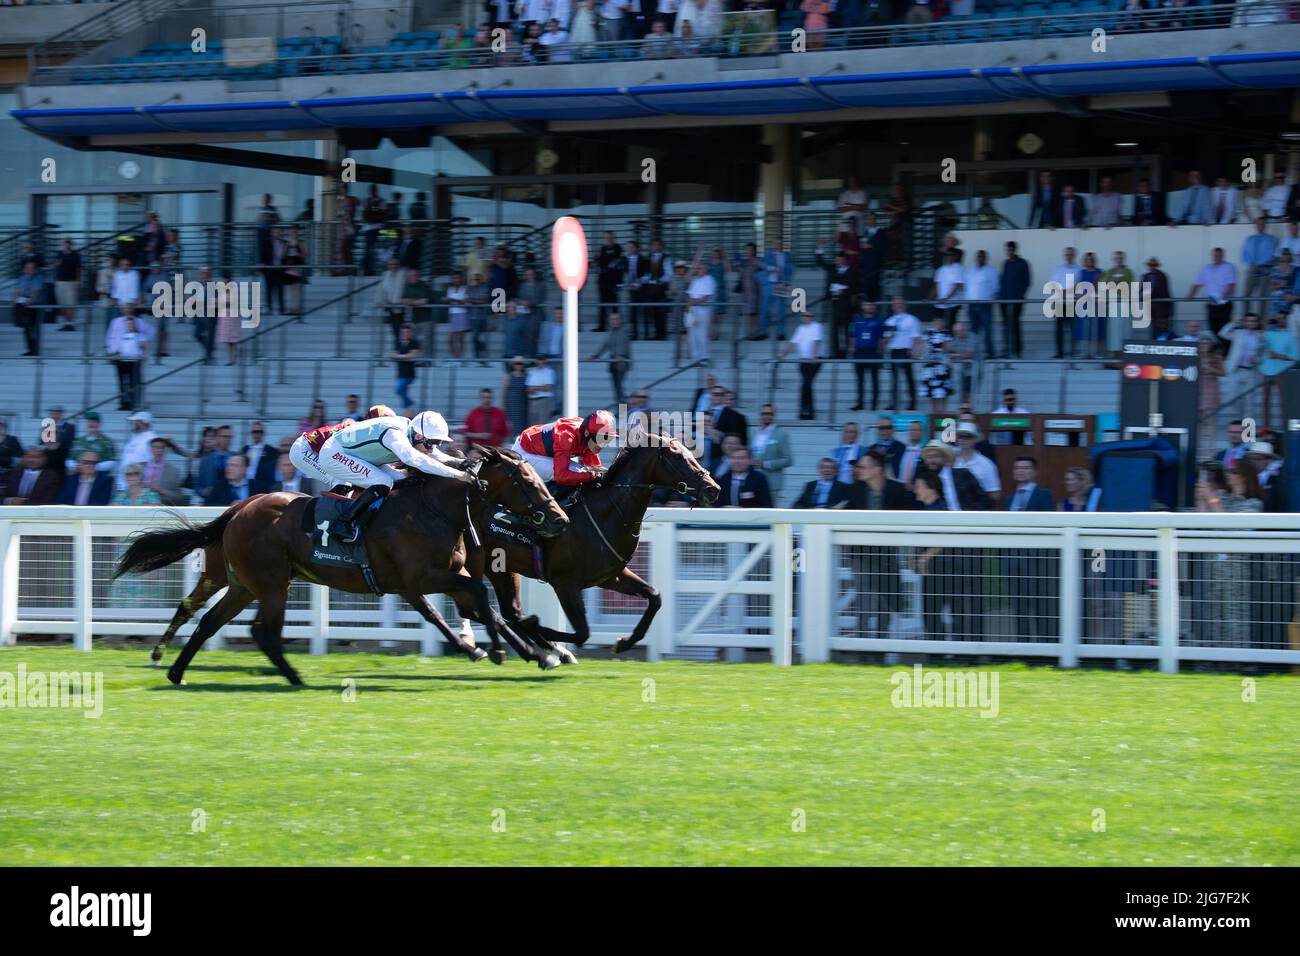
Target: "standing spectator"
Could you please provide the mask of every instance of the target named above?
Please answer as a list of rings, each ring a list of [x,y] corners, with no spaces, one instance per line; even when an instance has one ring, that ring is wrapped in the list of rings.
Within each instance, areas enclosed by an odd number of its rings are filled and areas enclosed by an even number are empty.
[[[1210,188],[1202,183],[1200,171],[1191,169],[1188,174],[1188,186],[1184,193],[1182,211],[1180,215],[1171,221],[1169,225],[1190,224],[1210,225],[1214,220],[1213,207],[1211,201]]]
[[[1143,274],[1140,281],[1145,285],[1149,285],[1151,295],[1150,310],[1152,329],[1151,335],[1154,337],[1156,329],[1163,325],[1167,327],[1173,323],[1174,309],[1171,299],[1171,288],[1167,274],[1160,269],[1160,261],[1152,255],[1146,262],[1147,271]]]
[[[627,263],[612,231],[607,231],[597,259],[599,301],[598,310],[598,323],[594,331],[606,331],[608,313],[618,309],[618,291]]]
[[[838,209],[841,214],[841,221],[850,224],[853,235],[860,235],[863,230],[863,220],[867,207],[868,197],[861,187],[857,176],[848,176],[845,182],[845,187],[838,197],[837,204]]]
[[[620,311],[615,309],[610,312],[607,320],[609,328],[601,347],[589,357],[588,361],[594,361],[606,355],[610,356],[608,367],[613,389],[615,404],[623,403],[625,399],[623,383],[631,363],[631,339],[627,329],[623,325]]]
[[[10,471],[0,502],[6,505],[44,505],[55,504],[60,493],[62,480],[60,470],[48,466],[46,451],[33,445],[23,453],[20,466]]]
[[[471,248],[465,255],[460,264],[460,268],[463,274],[471,277],[476,274],[485,277],[489,275],[489,266],[484,238],[480,236],[474,239]]]
[[[537,270],[530,266],[525,269],[523,282],[519,283],[517,295],[519,309],[529,316],[535,332],[546,319],[547,294],[545,285],[539,280]]]
[[[418,223],[429,219],[426,192],[418,191],[408,209],[408,220]],[[464,40],[463,48],[468,48],[470,44],[469,38],[464,36],[464,32],[458,25],[457,32]]]
[[[454,272],[444,293],[443,301],[448,307],[448,319],[449,349],[451,357],[450,365],[457,368],[464,353],[464,334],[470,329],[468,302],[469,291],[460,272]]]
[[[267,308],[270,313],[278,308],[280,314],[284,314],[284,300],[280,258],[283,248],[280,228],[276,227],[263,229],[259,226],[257,233],[258,265],[265,287]]]
[[[395,392],[401,403],[402,414],[410,415],[414,407],[414,402],[409,393],[410,386],[414,383],[416,376],[416,361],[422,357],[422,350],[420,341],[414,337],[413,330],[409,324],[404,324],[399,330],[399,339],[389,358],[395,362],[396,371]]]
[[[859,292],[858,279],[847,255],[843,252],[836,253],[833,262],[827,262],[825,254],[825,243],[819,241],[816,252],[816,263],[825,272],[827,279],[827,296],[830,301],[830,357],[841,360],[845,355],[845,341],[848,336],[853,318],[853,304]]]
[[[829,0],[803,0],[799,8],[805,15],[803,27],[807,35],[807,50],[821,50],[825,44],[824,32],[828,29],[831,6]]]
[[[778,498],[783,487],[783,472],[793,463],[790,439],[784,430],[775,421],[775,406],[768,404],[760,408],[760,427],[755,431],[750,447],[754,466],[765,474],[773,498]]]
[[[1198,291],[1203,289],[1209,301],[1207,305],[1207,319],[1210,330],[1219,337],[1230,319],[1232,311],[1232,300],[1237,284],[1237,269],[1224,259],[1224,249],[1216,246],[1212,251],[1212,261],[1202,268],[1188,293],[1188,299],[1196,299]]]
[[[836,479],[837,467],[835,460],[831,458],[823,458],[819,463],[819,477],[806,483],[799,497],[790,505],[794,509],[827,509],[845,506],[848,502],[852,491],[851,484]]]
[[[306,247],[302,240],[299,230],[295,227],[290,229],[288,238],[281,247],[279,257],[282,268],[281,282],[287,304],[286,315],[303,315],[304,287],[308,280],[305,268],[307,261]]]
[[[637,340],[644,329],[646,339],[650,338],[650,319],[645,305],[646,299],[646,291],[643,287],[642,276],[648,269],[647,259],[639,252],[639,244],[633,240],[626,242],[621,269],[623,287],[627,290],[630,303],[630,330],[632,340]]]
[[[533,367],[527,373],[526,383],[529,400],[529,425],[549,421],[554,417],[556,408],[556,389],[557,379],[555,371],[549,364],[547,357],[543,355],[536,358]]]
[[[864,219],[863,233],[859,238],[859,266],[862,294],[873,302],[879,302],[881,298],[881,279],[888,236],[887,232],[878,226],[876,214],[872,212],[866,212]]]
[[[500,387],[504,397],[504,408],[507,419],[509,433],[516,435],[528,427],[528,407],[527,374],[529,359],[522,355],[516,355],[507,362],[507,372]]]
[[[959,313],[961,300],[965,297],[965,289],[966,275],[955,250],[949,249],[943,253],[943,264],[936,270],[930,294],[931,299],[936,300],[934,305],[936,324],[944,331],[950,330],[953,321]]]
[[[94,284],[94,298],[98,308],[99,315],[106,324],[115,313],[116,305],[112,295],[116,264],[116,260],[111,256],[107,256],[95,275]]]
[[[947,398],[951,396],[952,391],[950,358],[952,337],[940,315],[936,314],[932,318],[930,327],[923,335],[922,340],[925,346],[920,373],[922,392],[931,400],[931,414],[939,415],[944,413]]]
[[[884,338],[885,320],[877,314],[876,302],[864,297],[859,304],[859,311],[850,329],[851,344],[856,383],[856,403],[851,410],[858,411],[864,410],[864,377],[867,371],[871,373],[872,391],[871,411],[879,408],[879,381],[881,350]]]
[[[1056,228],[1059,224],[1060,191],[1056,185],[1053,172],[1041,171],[1038,177],[1038,183],[1033,195],[1028,228]]]
[[[120,459],[118,473],[115,486],[120,489],[125,487],[125,478],[124,473],[127,466],[134,464],[143,464],[151,459],[151,443],[156,436],[151,426],[152,418],[148,411],[137,411],[126,419],[131,423],[132,433],[124,445]],[[228,426],[225,430],[225,441],[228,448],[230,434]]]
[[[0,484],[4,481],[8,473],[12,468],[15,460],[22,458],[23,450],[21,444],[16,437],[8,433],[8,421],[0,416]]]
[[[132,306],[127,303],[121,315],[110,323],[106,337],[106,350],[109,358],[116,366],[119,384],[119,410],[135,410],[141,399],[140,369],[144,363],[152,336],[152,330],[147,321],[134,315]]]
[[[410,310],[409,324],[432,323],[433,318],[431,303],[433,299],[433,292],[429,285],[422,279],[417,269],[405,270],[406,280],[402,293],[401,304]],[[432,324],[429,328],[432,342]]]
[[[707,366],[709,360],[710,332],[713,315],[713,303],[718,293],[718,285],[703,262],[699,262],[698,257],[694,267],[694,274],[686,290],[686,299],[690,306],[686,317],[692,362],[701,362]]]
[[[233,366],[239,358],[239,345],[241,337],[241,322],[235,300],[233,277],[231,270],[227,269],[222,271],[222,278],[217,296],[217,319],[215,333],[215,342],[226,345],[228,357],[227,366]]]
[[[537,350],[539,355],[546,355],[549,359],[556,360],[562,359],[564,348],[564,307],[557,306],[552,310],[550,318],[542,325],[538,338],[538,345]]]
[[[1069,341],[1070,357],[1074,356],[1074,341],[1070,331],[1071,320],[1069,314],[1072,310],[1065,307],[1067,301],[1072,301],[1075,297],[1074,287],[1081,279],[1082,268],[1075,262],[1076,250],[1072,247],[1067,247],[1063,254],[1064,261],[1053,272],[1051,281],[1061,289],[1061,295],[1059,312],[1055,318],[1055,338],[1056,352],[1053,358],[1060,359],[1065,357],[1066,342]]]
[[[999,279],[997,295],[1001,302],[1000,306],[1003,322],[1003,350],[1000,357],[1023,358],[1022,345],[1021,318],[1024,299],[1030,284],[1030,271],[1028,262],[1018,255],[1017,242],[1010,241],[1006,243],[1006,256]]]
[[[1200,336],[1197,341],[1198,349],[1198,409],[1200,425],[1199,438],[1199,448],[1209,448],[1212,437],[1215,416],[1222,401],[1220,382],[1226,373],[1223,354],[1216,348],[1212,339],[1207,336]],[[1238,438],[1240,438],[1240,426],[1238,422]]]
[[[307,415],[298,421],[298,434],[304,434],[324,426],[329,423],[325,404],[322,399],[317,398],[312,404]],[[224,425],[223,430],[228,429]]]
[[[979,349],[979,342],[971,332],[969,325],[965,319],[955,322],[948,350],[951,364],[951,389],[959,395],[962,402],[968,402],[973,391],[974,367]]]
[[[385,316],[385,320],[392,330],[394,343],[396,343],[400,326],[405,323],[406,308],[401,302],[406,283],[406,272],[401,269],[399,260],[395,257],[390,257],[387,261],[387,268],[378,283],[372,305]]]
[[[1085,227],[1087,223],[1087,210],[1086,205],[1082,197],[1076,194],[1072,185],[1067,184],[1062,187],[1059,203],[1059,210],[1057,218],[1058,225],[1063,228],[1078,228]]]
[[[1277,239],[1267,232],[1267,220],[1262,216],[1255,220],[1254,232],[1245,239],[1242,247],[1241,258],[1245,273],[1245,281],[1243,293],[1246,298],[1245,310],[1267,314],[1270,310],[1264,298],[1271,292],[1271,278],[1278,247]]]
[[[277,450],[271,448],[265,440],[265,428],[263,422],[257,421],[250,426],[250,440],[239,452],[246,462],[253,493],[266,493],[275,480],[275,460],[277,456]]]
[[[1274,172],[1271,185],[1264,192],[1261,203],[1261,213],[1270,220],[1280,220],[1285,217],[1287,202],[1292,188],[1286,183],[1286,171],[1279,169]]]
[[[769,486],[763,473],[752,469],[749,449],[742,446],[732,451],[729,457],[729,467],[725,480],[721,482],[721,494],[717,503],[717,507],[769,508],[774,506]]]
[[[1241,201],[1239,190],[1234,186],[1230,185],[1227,177],[1218,177],[1210,198],[1212,215],[1210,222],[1214,224],[1229,224],[1234,222],[1239,218],[1241,210]]]
[[[653,238],[647,260],[646,273],[641,279],[643,295],[650,306],[654,327],[654,338],[661,341],[667,339],[667,308],[666,304],[668,283],[673,271],[672,260],[663,249],[662,242]]]
[[[374,252],[381,228],[387,220],[387,208],[379,193],[377,184],[370,184],[369,193],[362,209],[362,223],[361,230],[364,250],[362,267],[365,275],[369,276],[374,274]]]
[[[1281,374],[1293,367],[1300,355],[1300,345],[1275,313],[1268,316],[1266,330],[1262,337],[1258,370],[1263,380],[1263,429],[1271,428],[1272,397],[1276,389],[1281,404]]]
[[[1054,620],[1059,620],[1057,581],[1059,577],[1059,563],[1042,550],[1010,549],[1002,557],[1003,574],[1008,586],[1008,594],[1017,637],[1051,637],[1055,634]],[[1037,484],[1037,460],[1028,455],[1015,458],[1012,473],[1017,486],[1005,505],[1010,512],[1050,512],[1055,510],[1055,503],[1051,492]]]
[[[613,42],[629,38],[630,34],[629,24],[630,18],[631,0],[603,0],[600,4],[600,41],[605,42]]]
[[[62,250],[55,259],[56,298],[61,310],[63,321],[59,331],[75,331],[73,319],[80,302],[80,294],[83,277],[83,271],[81,257],[73,248],[71,240],[64,238]]]
[[[762,271],[759,289],[760,297],[759,311],[760,315],[758,334],[751,338],[756,341],[767,340],[769,333],[771,310],[775,308],[778,316],[777,336],[783,340],[785,336],[785,318],[787,309],[779,299],[786,295],[794,274],[793,260],[785,250],[783,240],[777,237],[762,259]]]
[[[532,325],[528,315],[520,312],[517,301],[511,300],[506,303],[506,311],[503,323],[503,356],[523,356],[530,359],[536,355]],[[507,372],[509,372],[510,360],[507,360]]]
[[[86,506],[99,506],[108,505],[113,494],[113,479],[111,475],[100,472],[98,468],[100,460],[94,451],[84,450],[77,458],[75,471],[65,477],[56,503],[61,505]]]
[[[1141,226],[1152,225],[1164,225],[1167,221],[1165,196],[1164,192],[1152,192],[1150,180],[1144,178],[1139,181],[1137,187],[1134,198],[1134,206],[1133,225]]]
[[[493,391],[489,388],[482,388],[479,394],[479,404],[467,414],[462,431],[465,437],[471,442],[490,447],[500,447],[504,445],[509,431],[507,417],[504,410],[495,406],[493,402]]]
[[[717,291],[713,298],[713,315],[718,318],[710,322],[711,340],[717,340],[720,336],[728,315],[728,260],[723,249],[714,247],[707,268],[708,275],[713,279]],[[743,334],[738,327],[735,333],[738,336]]]
[[[834,479],[846,485],[853,481],[852,472],[854,462],[865,452],[865,448],[859,442],[860,433],[858,423],[850,421],[845,423],[842,428],[841,443],[830,450],[828,457],[835,465]]]
[[[912,362],[918,341],[922,339],[922,329],[919,319],[908,311],[906,301],[900,296],[894,296],[892,303],[893,314],[886,322],[884,337],[890,357],[891,387],[891,410],[900,409],[899,399],[900,372],[906,375],[908,392],[908,408],[916,408],[916,390]]]
[[[1128,310],[1122,309],[1114,314],[1110,314],[1104,319],[1105,331],[1105,348],[1116,358],[1121,350],[1123,340],[1132,333],[1131,324],[1133,319],[1131,303],[1125,298],[1124,303],[1128,305]],[[1101,282],[1119,284],[1127,289],[1134,280],[1133,270],[1126,265],[1124,251],[1113,252],[1112,266],[1101,275]]]
[[[167,440],[156,436],[150,443],[150,460],[143,465],[143,480],[145,487],[157,494],[162,504],[172,506],[185,504],[185,493],[182,487],[180,474],[177,468],[164,460],[168,444]]]
[[[1121,195],[1114,190],[1112,176],[1101,176],[1098,183],[1098,191],[1093,195],[1092,208],[1088,224],[1108,229],[1120,224],[1121,210]]]
[[[101,432],[101,417],[99,412],[90,411],[85,413],[86,434],[75,439],[71,444],[68,453],[67,468],[73,468],[84,452],[93,452],[96,456],[99,470],[111,473],[115,471],[117,465],[115,445],[112,440]]]
[[[985,341],[984,357],[991,358],[995,356],[992,315],[992,300],[999,297],[1000,278],[997,270],[989,264],[987,252],[982,249],[976,251],[975,264],[966,270],[964,280],[964,297],[968,302],[968,315],[972,331],[977,338],[983,333]]]
[[[1074,325],[1074,341],[1086,343],[1086,355],[1089,359],[1096,357],[1106,336],[1106,317],[1097,306],[1097,299],[1095,295],[1091,298],[1082,297],[1077,301]],[[1089,252],[1084,255],[1078,281],[1095,290],[1102,274],[1098,266],[1096,254]]]
[[[760,293],[763,271],[762,261],[758,256],[756,243],[746,243],[743,254],[733,263],[733,268],[738,275],[737,289],[744,304],[744,321],[742,327],[737,330],[736,335],[750,337],[756,334],[756,318],[759,311]]]
[[[821,366],[822,351],[824,347],[822,325],[815,320],[812,312],[804,312],[800,326],[794,332],[782,353],[782,360],[792,353],[797,353],[801,380],[799,420],[814,420],[816,416],[813,387],[815,377]]]
[[[39,274],[34,260],[27,260],[23,265],[14,290],[14,304],[13,309],[14,323],[23,329],[24,340],[26,351],[22,353],[23,357],[39,356],[40,352],[40,327],[42,319],[42,307],[46,304],[45,283],[43,277]]]

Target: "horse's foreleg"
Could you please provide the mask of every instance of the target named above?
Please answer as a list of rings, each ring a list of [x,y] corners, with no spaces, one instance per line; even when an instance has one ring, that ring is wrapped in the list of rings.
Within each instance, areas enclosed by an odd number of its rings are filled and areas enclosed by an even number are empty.
[[[642,640],[662,604],[662,598],[657,590],[629,569],[625,568],[611,579],[602,583],[601,587],[620,593],[643,598],[647,601],[648,605],[629,637],[619,639],[614,646],[614,653],[624,653]]]
[[[253,594],[241,586],[236,585],[229,588],[221,600],[201,618],[198,626],[167,673],[168,679],[175,684],[182,684],[184,671],[203,644],[219,629],[240,613],[253,599]]]
[[[258,616],[260,620],[262,637],[259,642],[264,652],[282,675],[293,685],[303,685],[302,680],[295,669],[288,663],[283,650],[282,634],[285,618],[288,588],[287,584],[282,588],[274,588],[260,597]]]
[[[560,641],[567,641],[568,635],[542,626],[536,616],[525,617],[520,598],[520,579],[518,574],[511,572],[497,572],[488,575],[498,598],[498,603],[509,626],[524,639],[529,641],[544,654],[555,654],[562,664],[574,664],[578,660],[568,649],[548,639],[549,635],[556,635]]]
[[[418,593],[403,593],[402,597],[409,603],[450,642],[473,661],[477,661],[487,656],[487,653],[473,643],[465,641],[458,632],[453,632],[443,617],[425,595]]]
[[[224,562],[219,560],[214,563],[210,561],[205,565],[205,570],[193,590],[182,599],[164,634],[160,638],[151,652],[151,661],[156,664],[160,662],[164,652],[177,632],[196,615],[211,597],[227,585],[227,578]],[[205,554],[205,558],[212,557]]]

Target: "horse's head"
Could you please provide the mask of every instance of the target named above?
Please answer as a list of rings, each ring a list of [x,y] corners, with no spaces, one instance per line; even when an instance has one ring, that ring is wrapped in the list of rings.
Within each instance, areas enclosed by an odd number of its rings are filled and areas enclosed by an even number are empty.
[[[637,447],[625,449],[625,453],[647,456],[642,476],[647,483],[672,489],[680,494],[694,496],[705,507],[711,506],[720,495],[720,486],[682,442],[668,435],[644,430],[637,433]]]
[[[569,518],[559,506],[534,468],[512,451],[500,448],[474,445],[481,456],[479,463],[474,466],[476,476],[487,484],[486,498],[516,514],[528,517],[536,531],[544,537],[555,537],[569,525]]]

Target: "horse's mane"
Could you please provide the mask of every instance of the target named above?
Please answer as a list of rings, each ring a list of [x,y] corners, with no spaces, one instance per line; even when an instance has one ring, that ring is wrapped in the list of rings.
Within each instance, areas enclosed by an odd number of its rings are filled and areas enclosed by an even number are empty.
[[[641,435],[648,440],[632,445],[625,444],[621,449],[608,470],[608,476],[611,481],[619,476],[623,470],[631,466],[627,464],[639,453],[649,449],[657,449],[668,446],[674,440],[672,436],[659,432],[642,431]]]

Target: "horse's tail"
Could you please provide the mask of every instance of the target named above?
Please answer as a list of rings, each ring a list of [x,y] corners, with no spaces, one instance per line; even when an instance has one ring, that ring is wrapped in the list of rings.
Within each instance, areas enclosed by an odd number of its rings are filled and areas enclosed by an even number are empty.
[[[162,528],[138,533],[132,536],[131,543],[120,559],[113,575],[114,579],[128,573],[144,573],[160,569],[177,561],[196,550],[208,547],[220,540],[229,521],[241,509],[237,506],[233,506],[216,519],[203,525],[196,525],[178,513],[172,513],[181,523],[180,527]]]

